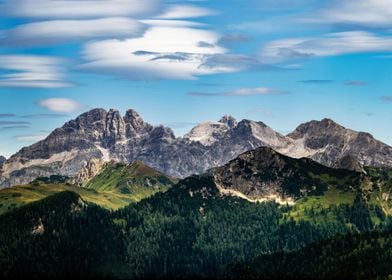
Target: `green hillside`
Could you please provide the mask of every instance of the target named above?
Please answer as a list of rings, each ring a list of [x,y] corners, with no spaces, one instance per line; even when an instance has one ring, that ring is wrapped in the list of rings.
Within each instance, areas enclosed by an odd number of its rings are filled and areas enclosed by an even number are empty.
[[[143,162],[136,161],[130,164],[116,163],[107,164],[96,176],[86,183],[84,187],[88,189],[91,189],[102,192],[113,192],[130,195],[134,197],[137,200],[147,197],[154,193],[161,191],[165,191],[172,185],[174,180],[142,163]]]
[[[105,168],[84,187],[80,187],[67,183],[68,178],[59,176],[52,176],[48,178],[38,178],[28,185],[18,186],[6,189],[0,190],[0,214],[60,192],[67,191],[71,191],[79,194],[84,200],[101,206],[107,209],[115,210],[128,205],[128,204],[137,202],[158,192],[165,191],[172,185],[174,180],[166,176],[139,162],[128,165],[113,163],[107,164]]]
[[[170,278],[192,279],[196,278],[233,279],[240,277],[258,279],[291,278],[295,279],[332,278],[386,279],[392,272],[390,267],[392,218],[389,212],[392,172],[387,169],[369,169],[366,174],[350,175],[338,184],[334,183],[347,171],[327,169],[328,178],[324,178],[322,170],[317,171],[317,179],[303,173],[299,177],[292,168],[278,160],[281,176],[273,168],[266,171],[275,174],[273,183],[282,176],[288,181],[293,175],[298,185],[290,185],[290,191],[301,194],[302,178],[309,186],[322,182],[323,187],[314,193],[310,192],[302,194],[293,205],[273,202],[252,202],[241,197],[221,193],[216,180],[216,174],[195,175],[182,180],[170,187],[166,183],[172,180],[138,162],[129,165],[119,164],[109,164],[82,189],[61,182],[60,178],[40,179],[29,185],[1,191],[5,201],[18,201],[20,207],[0,215],[0,276],[13,276],[21,274],[49,277],[63,276],[74,277],[84,276],[121,279]],[[151,196],[114,211],[108,211],[99,206],[114,209],[125,201],[116,204],[114,197],[138,200],[142,195]],[[251,169],[243,168],[231,173],[256,183]],[[38,193],[47,198],[39,200]],[[360,269],[354,270],[359,263]],[[22,263],[23,270],[18,270]]]

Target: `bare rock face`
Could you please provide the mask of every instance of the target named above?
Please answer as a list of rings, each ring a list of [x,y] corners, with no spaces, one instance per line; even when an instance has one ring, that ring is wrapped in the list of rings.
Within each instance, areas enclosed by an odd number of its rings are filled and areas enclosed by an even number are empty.
[[[2,156],[0,156],[0,168],[6,160],[6,158]]]
[[[329,119],[324,119],[320,121],[312,121],[301,125],[291,133],[287,135],[297,143],[301,143],[306,151],[306,156],[325,165],[344,168],[349,168],[355,161],[357,166],[353,168],[356,169],[360,166],[392,167],[392,147],[389,146],[375,139],[371,134],[363,132],[358,132],[345,128]]]
[[[285,156],[267,147],[262,147],[245,153],[221,167],[211,169],[209,172],[213,177],[217,187],[222,194],[237,196],[252,201],[274,201],[281,204],[292,204],[299,198],[305,195],[317,195],[322,193],[330,187],[346,188],[351,187],[360,189],[363,174],[354,171],[341,169],[334,169],[327,167],[307,158],[296,159]],[[325,179],[327,178],[338,178],[345,183],[340,186],[337,179]]]
[[[163,126],[155,127],[147,123],[133,110],[128,110],[124,117],[116,110],[93,109],[68,122],[51,133],[46,139],[24,148],[7,160],[0,168],[0,188],[28,183],[39,177],[48,177],[55,175],[74,177],[79,181],[91,175],[103,162],[115,161],[130,163],[136,160],[142,161],[153,168],[173,177],[181,178],[194,174],[200,174],[211,168],[223,165],[245,152],[260,147],[270,147],[283,154],[296,158],[307,157],[328,166],[356,169],[351,163],[356,162],[361,166],[392,166],[392,148],[376,140],[369,134],[346,129],[330,120],[314,121],[301,125],[292,133],[286,136],[282,135],[263,123],[249,120],[236,121],[232,116],[225,116],[217,122],[206,122],[197,126],[183,137],[177,138],[171,129]],[[345,159],[348,154],[353,161]]]
[[[85,163],[84,167],[72,178],[71,183],[72,183],[79,186],[83,186],[84,183],[88,181],[99,173],[105,165],[105,162],[100,158],[93,158]]]

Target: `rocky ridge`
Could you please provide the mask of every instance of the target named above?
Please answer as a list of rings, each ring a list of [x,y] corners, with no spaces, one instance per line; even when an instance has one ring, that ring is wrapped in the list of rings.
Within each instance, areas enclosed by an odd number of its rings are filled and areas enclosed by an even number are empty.
[[[323,192],[332,187],[344,190],[360,189],[364,175],[363,173],[342,169],[333,169],[320,164],[310,159],[305,158],[297,159],[291,158],[281,154],[268,147],[260,147],[260,148],[241,154],[240,156],[223,166],[212,169],[209,172],[221,194],[226,195],[237,196],[252,202],[273,201],[282,204],[293,204],[298,198],[309,195],[321,195]]]
[[[72,177],[78,184],[97,173],[103,163],[111,161],[129,163],[138,160],[165,174],[179,178],[202,173],[211,168],[223,165],[243,153],[263,146],[270,147],[283,154],[296,158],[308,157],[327,166],[359,170],[364,166],[392,166],[392,148],[373,138],[370,134],[349,130],[327,119],[303,124],[287,136],[282,135],[263,123],[249,120],[237,121],[230,116],[225,116],[217,122],[206,122],[197,126],[183,137],[176,137],[170,128],[162,126],[153,126],[145,122],[135,110],[128,110],[123,117],[117,110],[93,109],[68,122],[62,127],[55,130],[45,139],[21,150],[6,161],[0,168],[0,188],[28,183],[38,177],[48,177],[53,174]]]

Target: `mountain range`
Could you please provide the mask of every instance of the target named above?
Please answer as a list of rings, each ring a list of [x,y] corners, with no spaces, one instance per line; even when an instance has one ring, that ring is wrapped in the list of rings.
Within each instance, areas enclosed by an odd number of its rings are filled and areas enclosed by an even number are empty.
[[[223,165],[244,152],[263,146],[270,147],[283,154],[295,158],[307,157],[327,166],[362,171],[362,166],[392,166],[392,147],[377,140],[370,134],[347,129],[328,119],[303,123],[291,133],[285,136],[275,131],[263,123],[249,120],[237,121],[230,116],[225,116],[217,122],[205,122],[198,125],[183,137],[176,137],[170,128],[162,126],[155,127],[144,121],[135,110],[128,110],[123,118],[117,110],[93,109],[68,122],[61,127],[54,130],[47,138],[21,150],[12,156],[0,168],[0,188],[29,183],[37,177],[47,177],[53,175],[59,175],[87,180],[91,176],[100,169],[103,163],[110,161],[129,163],[138,160],[172,177],[183,178],[192,174],[200,174],[211,168]]]
[[[191,176],[177,181],[137,161],[127,164],[109,161],[90,179],[80,186],[69,183],[74,179],[61,176],[38,178],[28,185],[0,190],[0,275],[4,278],[19,276],[42,277],[78,277],[118,279],[171,278],[235,279],[239,277],[254,279],[334,279],[342,277],[361,279],[387,279],[391,273],[391,211],[392,169],[363,166],[364,172],[328,167],[307,158],[295,159],[279,153],[268,147],[260,147],[244,153],[222,166],[210,169],[204,174]],[[363,265],[354,269],[360,261]],[[120,198],[125,201],[116,203]]]

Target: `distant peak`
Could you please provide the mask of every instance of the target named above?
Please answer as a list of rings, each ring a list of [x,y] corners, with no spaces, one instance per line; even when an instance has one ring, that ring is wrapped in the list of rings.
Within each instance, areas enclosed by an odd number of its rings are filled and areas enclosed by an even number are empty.
[[[320,121],[322,123],[329,124],[338,125],[336,122],[329,118],[325,118]]]
[[[126,119],[139,119],[141,118],[139,114],[134,110],[132,109],[128,109],[130,110],[127,110],[125,115]]]
[[[238,124],[237,120],[233,117],[230,115],[224,115],[218,122],[225,124],[227,127],[232,128],[236,127]]]

